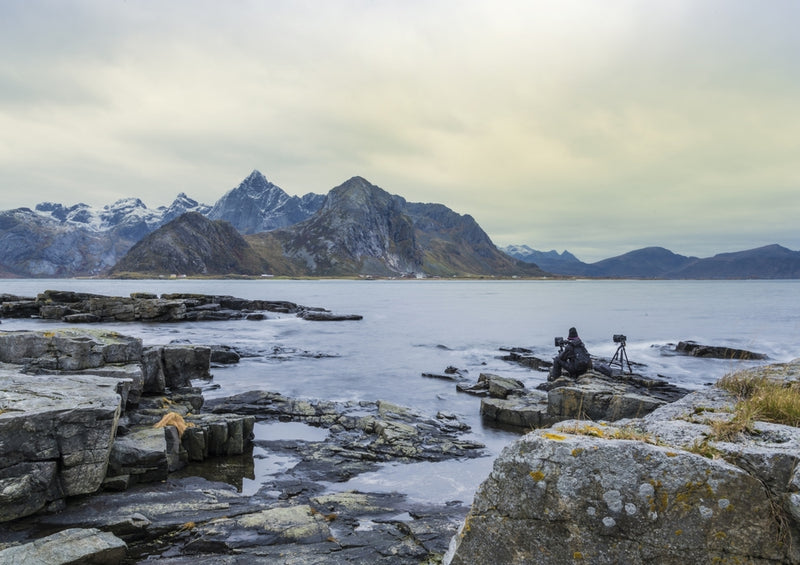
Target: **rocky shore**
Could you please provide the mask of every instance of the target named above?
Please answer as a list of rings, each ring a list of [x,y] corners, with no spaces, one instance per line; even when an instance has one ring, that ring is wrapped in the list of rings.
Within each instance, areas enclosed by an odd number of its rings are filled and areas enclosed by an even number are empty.
[[[503,450],[491,473],[478,490],[470,512],[444,560],[447,564],[508,563],[684,564],[689,563],[800,563],[800,430],[797,426],[766,422],[740,408],[744,397],[715,385],[659,407],[643,417],[619,420],[613,424],[586,419],[563,421],[549,428],[532,431]],[[787,393],[800,385],[800,360],[782,365],[772,365],[734,375],[744,383],[772,382]]]
[[[336,485],[384,464],[471,458],[485,455],[484,447],[467,439],[469,428],[452,413],[422,414],[386,400],[343,402],[295,398],[259,390],[206,401],[195,382],[207,382],[215,365],[237,362],[242,353],[226,346],[177,343],[156,346],[88,323],[131,321],[172,322],[227,319],[258,320],[271,315],[298,315],[310,321],[346,321],[360,318],[278,301],[248,301],[225,296],[133,294],[129,299],[49,290],[33,299],[0,295],[2,315],[39,318],[82,325],[39,331],[0,332],[0,563],[162,563],[180,565],[267,563],[385,564],[455,563],[800,563],[800,434],[794,426],[757,421],[723,439],[717,429],[742,417],[736,394],[715,386],[694,392],[626,371],[591,371],[577,380],[562,378],[530,390],[517,379],[484,372],[475,382],[454,366],[422,377],[450,380],[459,391],[476,396],[475,407],[486,422],[517,430],[522,437],[504,449],[468,510],[459,502],[432,504],[413,502],[398,494],[348,491]],[[800,360],[752,370],[787,387],[800,387]],[[264,457],[286,462],[284,468],[247,493],[242,483]],[[304,439],[276,439],[260,432],[264,427],[292,424],[316,431]],[[506,361],[545,371],[549,363],[520,348],[504,348]],[[730,350],[692,344],[674,347],[675,355],[734,355]]]
[[[360,320],[362,316],[354,314],[336,314],[319,307],[308,307],[285,301],[250,300],[224,295],[212,295],[176,293],[157,295],[150,293],[133,293],[127,297],[110,296],[69,291],[48,290],[34,297],[28,297],[0,294],[0,314],[6,318],[25,318],[36,317],[47,320],[60,321],[71,324],[113,322],[171,322],[233,320],[262,320],[270,313],[294,314],[311,321],[329,321]]]
[[[236,362],[237,354],[229,348],[183,344],[147,347],[140,339],[86,326],[42,331],[0,332],[0,562],[65,563],[138,563],[154,557],[165,563],[416,563],[443,554],[466,511],[462,504],[436,506],[408,502],[402,495],[336,491],[329,487],[387,462],[437,461],[483,455],[483,446],[463,439],[469,428],[451,414],[424,415],[386,401],[342,403],[294,399],[261,390],[207,402],[191,381],[209,379],[212,362]],[[219,478],[253,475],[254,449],[297,462],[255,493],[245,494]],[[99,317],[101,297],[48,292],[34,300],[38,309],[28,305],[28,316],[59,310],[59,320],[79,309]],[[324,440],[270,440],[258,438],[257,426],[270,422],[300,422],[327,432]],[[133,304],[154,299],[171,301],[168,311],[189,313],[200,304],[231,304],[218,298],[187,297],[159,299],[135,297]],[[333,321],[329,312],[269,302],[283,313],[321,313],[317,320]],[[2,311],[23,312],[19,299]],[[223,308],[242,313],[256,309],[252,301],[239,309]],[[190,314],[169,321],[197,319]]]

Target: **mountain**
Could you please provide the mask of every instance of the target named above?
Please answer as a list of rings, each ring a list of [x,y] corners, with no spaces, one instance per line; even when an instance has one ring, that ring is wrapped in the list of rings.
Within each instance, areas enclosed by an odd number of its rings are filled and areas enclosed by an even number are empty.
[[[645,278],[665,278],[668,274],[679,270],[696,261],[696,258],[679,255],[661,247],[649,247],[636,250],[591,264],[590,269],[591,276],[602,277]]]
[[[458,214],[440,204],[416,204],[391,194],[360,177],[354,177],[329,192],[323,205],[314,216],[291,227],[248,236],[248,240],[273,266],[289,261],[295,272],[318,276],[359,275],[391,276],[423,274],[429,276],[504,275],[540,276],[546,274],[537,267],[515,260],[499,251],[471,216]]]
[[[661,247],[647,247],[589,264],[560,258],[565,256],[574,257],[566,251],[560,256],[554,252],[538,252],[525,245],[509,246],[503,249],[508,253],[527,261],[535,259],[537,264],[550,273],[573,276],[620,278],[701,279],[793,279],[800,278],[800,252],[791,250],[776,244],[749,250],[719,254],[709,258],[698,258],[679,255]],[[548,261],[547,256],[553,257]]]
[[[143,238],[115,265],[109,274],[117,276],[132,273],[156,276],[168,274],[203,275],[257,275],[264,272],[264,263],[232,225],[223,221],[213,221],[197,212],[187,212]]]
[[[556,250],[552,250],[545,252],[535,250],[526,245],[510,245],[499,249],[510,256],[525,262],[534,263],[544,270],[551,273],[570,274],[572,275],[584,273],[587,265],[579,260],[572,254],[566,250],[559,254]]]
[[[181,193],[169,207],[150,209],[138,198],[125,198],[99,209],[82,203],[67,207],[59,203],[46,202],[38,204],[34,210],[23,208],[0,212],[0,275],[23,277],[63,277],[97,275],[104,274],[138,241],[166,222],[188,211],[207,212],[211,207],[200,204]]]
[[[114,265],[134,243],[120,235],[109,236],[109,231],[101,232],[94,229],[82,227],[34,212],[27,207],[0,212],[0,273],[8,277],[62,277],[96,275],[102,273]]]
[[[758,248],[737,252],[717,254],[710,258],[702,259],[692,262],[677,270],[667,274],[667,278],[706,279],[800,279],[800,251],[793,251],[776,244]]]
[[[241,234],[251,234],[286,227],[307,219],[319,210],[326,196],[309,193],[302,197],[290,196],[280,188],[267,180],[258,170],[254,170],[239,186],[227,192],[213,207],[207,214],[210,219],[229,221]]]

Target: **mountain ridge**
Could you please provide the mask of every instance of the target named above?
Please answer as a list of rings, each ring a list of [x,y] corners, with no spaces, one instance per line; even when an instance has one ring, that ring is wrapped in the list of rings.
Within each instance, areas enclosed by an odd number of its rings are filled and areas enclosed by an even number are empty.
[[[676,254],[662,247],[646,247],[592,263],[575,262],[571,260],[561,261],[557,258],[549,262],[540,261],[542,252],[534,250],[525,245],[506,246],[502,249],[523,261],[530,259],[552,273],[567,276],[605,277],[610,278],[711,279],[800,279],[800,251],[793,251],[776,243],[742,251],[722,253],[707,258],[689,257]]]

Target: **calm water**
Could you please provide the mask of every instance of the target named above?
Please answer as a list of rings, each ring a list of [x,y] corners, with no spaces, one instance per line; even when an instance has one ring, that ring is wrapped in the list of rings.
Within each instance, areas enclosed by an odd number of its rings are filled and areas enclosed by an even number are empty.
[[[631,361],[648,365],[641,371],[690,388],[699,388],[732,370],[746,366],[743,362],[695,359],[662,354],[662,346],[682,340],[754,350],[768,354],[771,361],[786,361],[800,356],[800,281],[306,281],[261,280],[251,281],[201,281],[189,280],[121,281],[115,280],[3,280],[0,292],[32,296],[46,289],[73,290],[123,296],[135,291],[225,294],[246,298],[287,300],[308,306],[321,306],[338,313],[363,314],[362,322],[309,322],[286,315],[259,322],[211,322],[167,325],[120,324],[108,326],[120,332],[141,337],[146,344],[160,344],[179,339],[201,344],[227,344],[255,354],[237,365],[212,371],[219,389],[206,391],[206,397],[221,396],[258,388],[304,398],[388,400],[433,416],[439,410],[457,413],[473,427],[472,437],[487,444],[490,456],[477,461],[388,466],[379,473],[364,475],[339,488],[404,491],[414,498],[471,502],[472,492],[490,470],[492,457],[516,435],[481,426],[478,398],[456,392],[454,383],[421,377],[422,372],[441,372],[450,365],[467,371],[476,380],[482,371],[515,377],[532,387],[546,379],[544,375],[500,361],[500,346],[526,346],[546,358],[554,356],[553,336],[565,336],[570,326],[576,326],[592,354],[611,357],[616,348],[611,335],[621,333],[628,337],[627,353]],[[0,330],[42,328],[42,321],[3,320]],[[286,469],[284,464],[262,466],[264,475]],[[250,490],[259,485],[258,476]]]

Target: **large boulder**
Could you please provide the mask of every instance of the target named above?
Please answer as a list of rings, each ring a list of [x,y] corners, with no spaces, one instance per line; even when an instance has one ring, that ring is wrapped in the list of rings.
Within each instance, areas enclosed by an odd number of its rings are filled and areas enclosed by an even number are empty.
[[[786,539],[768,492],[760,480],[732,464],[668,447],[637,441],[614,440],[541,430],[524,437],[505,449],[495,463],[490,477],[482,484],[450,558],[450,564],[495,563],[570,563],[576,561],[599,564],[692,563],[731,562],[764,563],[786,563],[789,545],[776,540]]]
[[[0,522],[34,513],[52,504],[59,504],[66,496],[93,493],[100,487],[104,478],[121,408],[121,397],[117,391],[117,382],[112,379],[83,375],[44,376],[40,377],[21,375],[12,370],[0,370]]]

